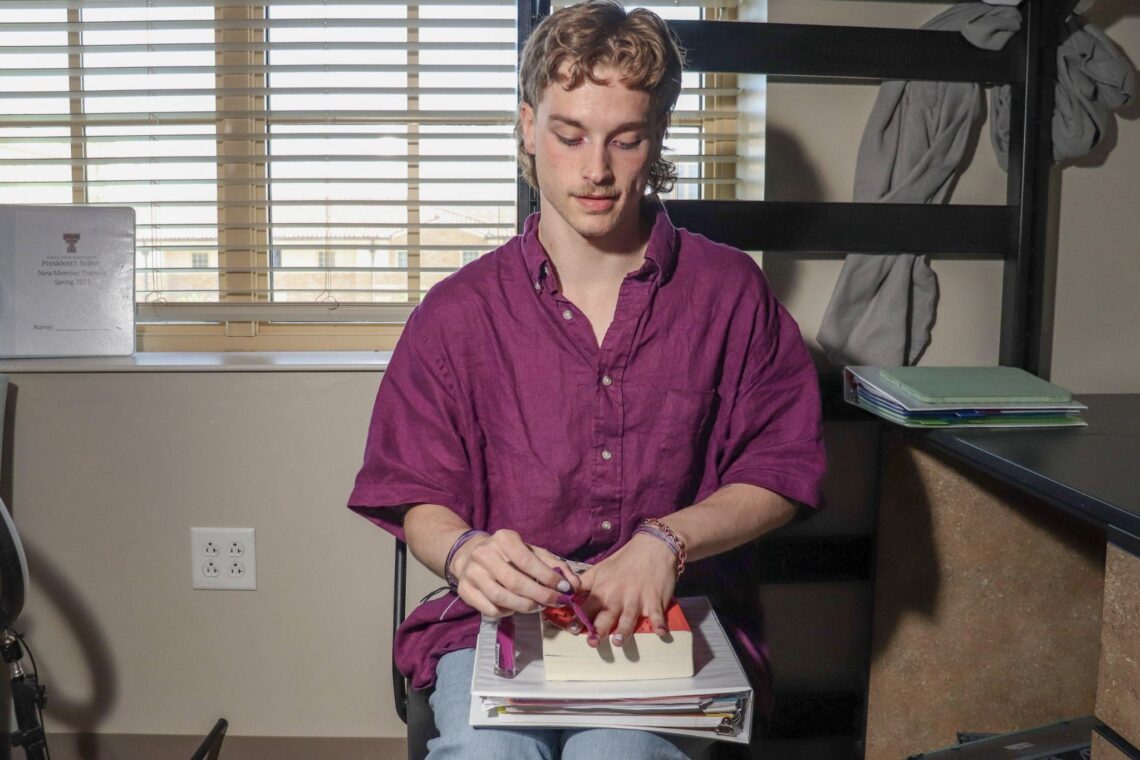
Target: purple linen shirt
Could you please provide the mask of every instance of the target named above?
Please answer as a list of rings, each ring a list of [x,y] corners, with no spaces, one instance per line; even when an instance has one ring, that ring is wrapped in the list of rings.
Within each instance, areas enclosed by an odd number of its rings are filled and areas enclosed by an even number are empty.
[[[562,292],[538,236],[538,215],[530,216],[521,235],[466,266],[434,287],[409,319],[379,387],[364,457],[348,506],[402,539],[403,506],[431,502],[450,508],[475,529],[516,529],[525,541],[569,558],[596,563],[627,542],[642,518],[663,516],[698,502],[727,484],[753,484],[815,508],[824,466],[817,375],[796,324],[776,300],[758,266],[747,254],[672,226],[662,206],[646,209],[655,217],[643,265],[623,280],[613,320],[600,347],[588,319]],[[439,656],[475,644],[480,615],[450,593],[417,607],[398,631],[394,647],[396,664],[417,689],[432,684]],[[766,677],[763,647],[755,649],[761,610],[737,610],[745,627],[732,629]],[[682,580],[709,578],[712,585],[742,585],[713,559],[695,564]]]

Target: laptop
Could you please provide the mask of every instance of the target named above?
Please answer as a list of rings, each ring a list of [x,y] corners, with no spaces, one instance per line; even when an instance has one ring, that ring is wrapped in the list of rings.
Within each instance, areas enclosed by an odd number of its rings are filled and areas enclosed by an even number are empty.
[[[997,735],[911,756],[908,760],[1088,760],[1091,756],[1091,745],[1093,729],[1104,725],[1093,716],[1086,716],[1033,729]]]

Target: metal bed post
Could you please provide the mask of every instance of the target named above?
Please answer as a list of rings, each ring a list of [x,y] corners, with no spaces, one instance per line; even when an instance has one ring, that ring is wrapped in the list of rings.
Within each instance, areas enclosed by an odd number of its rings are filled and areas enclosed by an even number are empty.
[[[1018,209],[1013,253],[1005,259],[1004,268],[999,362],[1003,365],[1020,367],[1038,375],[1042,374],[1048,350],[1045,342],[1050,338],[1051,302],[1046,293],[1049,199],[1053,160],[1052,121],[1057,64],[1056,53],[1062,22],[1074,5],[1073,0],[1031,0],[1023,4],[1022,64],[1024,68],[1022,81],[1011,88],[1011,112],[1007,204]]]

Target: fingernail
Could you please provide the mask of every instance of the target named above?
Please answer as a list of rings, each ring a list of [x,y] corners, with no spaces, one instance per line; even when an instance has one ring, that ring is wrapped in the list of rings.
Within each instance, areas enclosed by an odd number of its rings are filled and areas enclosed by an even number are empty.
[[[576,621],[571,623],[568,627],[571,632],[577,634],[581,629],[581,625]]]
[[[557,584],[556,588],[563,593],[569,593],[572,589],[570,584],[567,580],[563,579]]]
[[[595,634],[590,634],[587,639],[588,646],[593,647],[597,647],[599,643],[599,637]]]
[[[657,626],[656,631],[657,636],[665,636],[668,634],[668,630],[663,626]]]
[[[614,634],[611,639],[612,644],[619,647],[623,645],[624,641],[624,636],[621,634]]]

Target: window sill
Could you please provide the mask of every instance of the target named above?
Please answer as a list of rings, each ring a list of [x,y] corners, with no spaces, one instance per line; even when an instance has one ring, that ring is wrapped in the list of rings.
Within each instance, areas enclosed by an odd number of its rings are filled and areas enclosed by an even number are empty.
[[[0,359],[0,373],[12,375],[35,373],[106,373],[129,372],[309,372],[384,371],[391,356],[392,351],[344,351],[338,352],[297,351],[293,352],[143,352],[128,356],[10,359]]]

